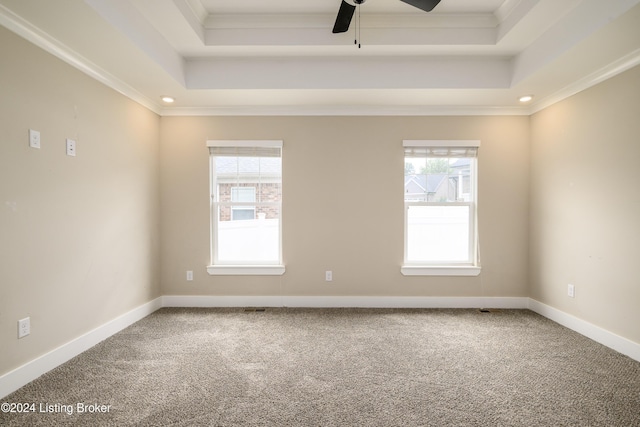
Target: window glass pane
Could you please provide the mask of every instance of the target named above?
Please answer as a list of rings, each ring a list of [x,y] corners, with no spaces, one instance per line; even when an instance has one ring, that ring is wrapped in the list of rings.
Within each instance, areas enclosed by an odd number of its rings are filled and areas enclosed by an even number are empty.
[[[238,173],[242,175],[251,175],[258,176],[259,172],[259,158],[253,157],[237,157],[238,167]]]
[[[256,202],[256,187],[248,183],[247,186],[239,187],[231,187],[231,202]],[[255,206],[231,206],[231,221],[246,220],[250,220],[255,219]]]
[[[405,201],[412,201],[435,202],[441,203],[446,202],[468,202],[474,199],[471,182],[471,164],[474,159],[470,158],[449,158],[438,157],[434,158],[405,158],[405,182],[404,187]]]
[[[282,186],[280,182],[271,182],[267,181],[260,185],[259,197],[258,202],[281,202],[282,197],[281,192],[281,188]]]
[[[263,202],[277,202],[281,201],[281,191],[282,173],[281,158],[277,157],[270,157],[266,158],[260,158],[259,168],[260,166],[260,178],[258,196],[258,201]]]
[[[236,202],[256,202],[256,188],[253,186],[247,186],[245,187],[235,187],[231,188],[231,201]]]
[[[281,157],[269,157],[267,158],[259,158],[260,164],[260,171],[263,176],[267,176],[280,177],[281,175]]]
[[[225,142],[220,145],[210,144],[212,172],[211,193],[212,207],[211,217],[212,223],[212,263],[222,265],[244,264],[249,265],[271,265],[281,263],[281,229],[282,171],[281,148],[262,144],[251,146],[242,142],[239,146],[232,146]]]
[[[469,240],[470,226],[469,222],[470,206],[409,206],[407,217],[407,261],[414,262],[419,261],[438,262],[442,261],[465,262],[469,261]]]
[[[430,158],[426,159],[426,167],[423,173],[436,174],[444,174],[448,173],[449,159],[445,158],[435,157],[437,158]]]
[[[280,208],[276,206],[256,206],[251,213],[255,218],[238,221],[234,220],[229,216],[225,221],[224,216],[225,207],[221,206],[218,213],[219,217],[216,239],[218,251],[218,258],[219,262],[262,263],[275,263],[279,261]],[[238,209],[234,214],[241,215],[246,208]]]
[[[231,212],[231,220],[235,221],[244,220],[250,220],[255,219],[255,208],[251,207],[232,207]]]
[[[426,158],[414,157],[405,157],[404,180],[404,193],[405,201],[426,201],[428,192],[426,182],[427,178],[425,174],[426,164]]]
[[[474,159],[468,158],[450,158],[449,161],[449,171],[448,171],[451,183],[452,184],[450,198],[451,201],[459,201],[468,202],[473,200],[474,196],[472,193],[473,186],[471,184],[471,164]]]
[[[215,158],[215,169],[216,179],[218,183],[223,182],[230,184],[237,184],[238,178],[238,164],[237,157],[231,157],[225,156],[223,157],[219,156]],[[230,197],[230,192],[228,196]],[[219,195],[222,197],[222,194]]]

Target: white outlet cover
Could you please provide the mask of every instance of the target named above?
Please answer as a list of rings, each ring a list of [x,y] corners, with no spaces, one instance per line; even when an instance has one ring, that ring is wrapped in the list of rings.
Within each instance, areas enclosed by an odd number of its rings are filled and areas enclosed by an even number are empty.
[[[69,156],[76,156],[76,141],[71,139],[66,139],[66,154]]]
[[[28,336],[30,333],[30,318],[28,317],[18,321],[18,338],[22,338]]]
[[[29,147],[39,149],[41,146],[40,132],[36,130],[30,129],[29,132]]]

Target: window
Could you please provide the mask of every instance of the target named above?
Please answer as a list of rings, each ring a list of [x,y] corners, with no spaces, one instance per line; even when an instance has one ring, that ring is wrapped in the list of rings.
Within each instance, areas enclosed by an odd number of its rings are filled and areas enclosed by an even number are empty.
[[[477,210],[477,152],[480,141],[404,141],[404,194],[405,216],[405,246],[404,265],[401,272],[406,275],[479,275],[476,220]]]
[[[207,141],[210,157],[211,239],[211,264],[208,268],[209,274],[283,274],[281,242],[282,172],[282,141]]]

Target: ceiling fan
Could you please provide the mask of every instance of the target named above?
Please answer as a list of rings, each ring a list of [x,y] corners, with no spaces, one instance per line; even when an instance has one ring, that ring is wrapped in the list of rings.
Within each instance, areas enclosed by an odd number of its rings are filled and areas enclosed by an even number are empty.
[[[342,0],[332,33],[342,33],[348,31],[351,21],[357,6],[358,6],[367,0]],[[400,0],[403,2],[427,12],[429,12],[436,7],[441,0]]]

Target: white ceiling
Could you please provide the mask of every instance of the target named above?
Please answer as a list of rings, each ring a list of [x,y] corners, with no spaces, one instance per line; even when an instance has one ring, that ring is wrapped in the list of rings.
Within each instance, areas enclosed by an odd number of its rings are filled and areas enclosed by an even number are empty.
[[[355,17],[349,32],[338,35],[331,32],[341,0],[0,0],[0,24],[6,27],[162,115],[195,114],[407,114],[529,114],[640,63],[640,0],[444,0],[428,14],[398,0],[369,0],[360,7],[360,49],[354,43]],[[519,105],[518,96],[533,93],[535,101],[528,105]],[[172,95],[177,101],[169,107],[160,101],[161,95]]]

